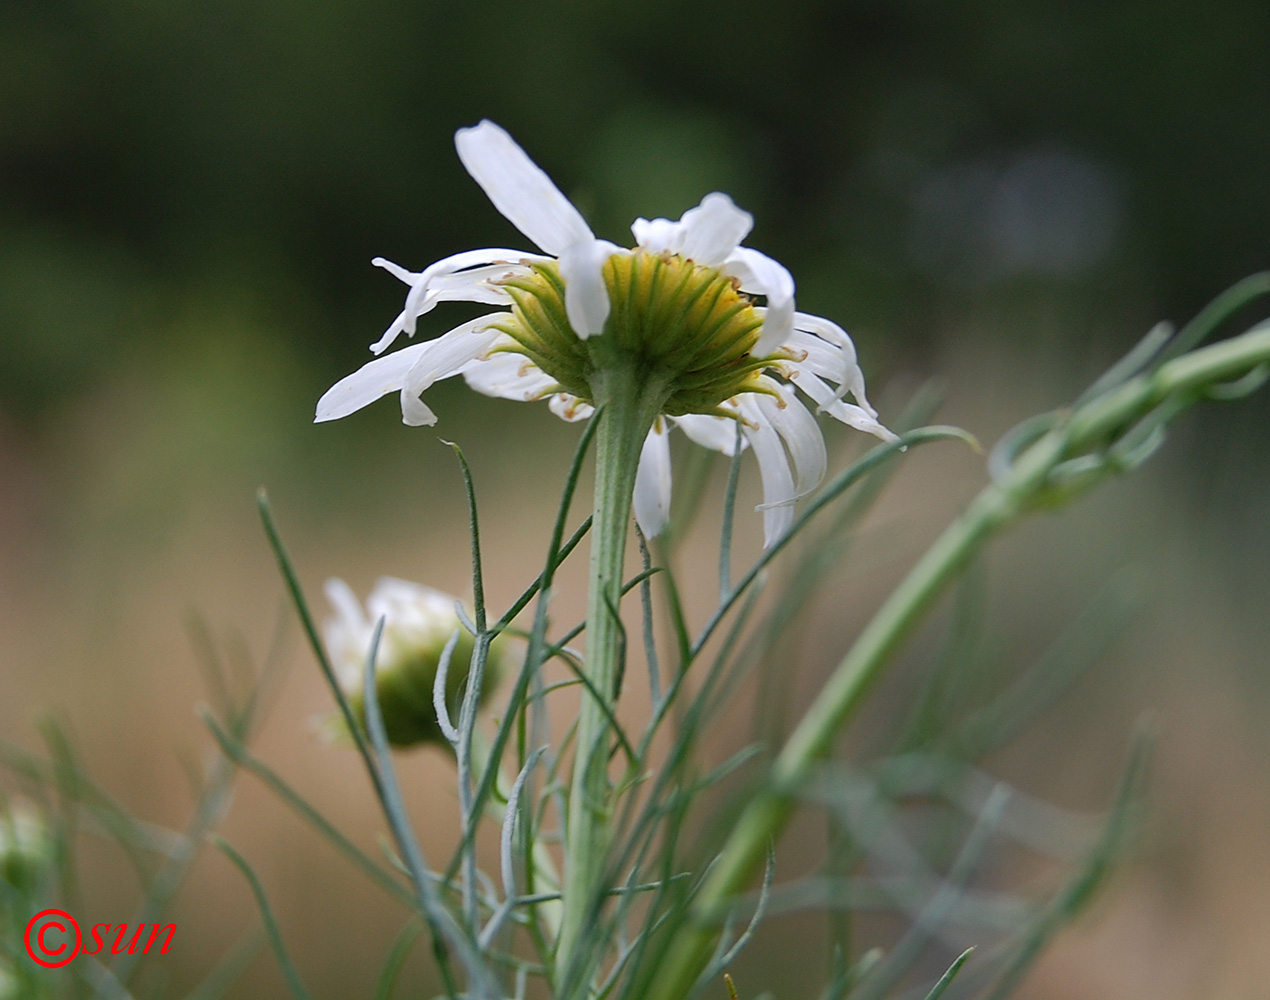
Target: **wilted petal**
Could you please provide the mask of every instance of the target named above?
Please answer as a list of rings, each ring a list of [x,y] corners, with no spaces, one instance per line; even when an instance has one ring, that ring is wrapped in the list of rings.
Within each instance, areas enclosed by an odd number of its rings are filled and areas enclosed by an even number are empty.
[[[529,268],[520,264],[504,264],[500,263],[473,268],[455,273],[437,276],[431,280],[429,290],[431,303],[447,301],[464,301],[508,305],[513,301],[503,285],[505,281],[532,273]]]
[[[878,421],[874,413],[859,406],[849,404],[839,398],[832,388],[811,371],[798,372],[793,384],[817,403],[820,410],[849,426],[873,435],[885,441],[897,440],[897,436]]]
[[[400,393],[400,403],[404,424],[408,426],[433,426],[438,421],[435,413],[419,397],[419,393],[408,387],[403,387]]]
[[[544,172],[524,152],[505,130],[488,120],[484,120],[476,126],[458,130],[455,139],[458,154],[466,169],[482,188],[496,208],[526,236],[545,252],[557,256],[574,244],[595,239],[581,215]]]
[[[794,325],[797,330],[806,331],[840,348],[847,365],[847,379],[837,380],[849,390],[862,408],[876,418],[877,412],[867,401],[863,373],[859,366],[854,343],[848,334],[837,324],[825,318],[798,312],[794,316]]]
[[[815,488],[823,478],[827,467],[827,455],[822,434],[814,418],[796,398],[792,389],[784,385],[778,385],[779,399],[766,395],[757,395],[755,400],[758,408],[776,430],[786,447],[793,466],[795,478],[793,499],[801,498]]]
[[[324,422],[344,417],[389,393],[400,390],[405,383],[406,377],[421,353],[429,349],[431,342],[408,347],[389,355],[371,361],[355,372],[340,380],[323,395],[317,404],[315,422]]]
[[[645,537],[654,537],[660,534],[668,524],[672,489],[668,426],[665,421],[659,419],[647,436],[641,450],[634,487],[633,504],[636,520]]]
[[[768,420],[753,397],[742,397],[738,402],[745,421],[743,430],[757,458],[765,502],[757,508],[764,513],[764,526],[765,546],[769,546],[788,530],[794,519],[793,503],[797,495],[787,456],[777,431]]]
[[[370,347],[373,353],[380,354],[403,332],[410,336],[414,335],[418,318],[430,311],[438,301],[455,300],[506,302],[506,298],[489,299],[488,279],[493,272],[468,270],[490,265],[510,271],[523,272],[522,262],[549,259],[540,256],[502,248],[465,251],[437,261],[421,272],[411,272],[381,257],[374,258],[372,263],[387,270],[411,287],[402,311],[379,339]]]
[[[594,412],[594,407],[575,396],[564,392],[554,394],[548,398],[549,409],[556,415],[567,422],[575,422],[589,418]]]

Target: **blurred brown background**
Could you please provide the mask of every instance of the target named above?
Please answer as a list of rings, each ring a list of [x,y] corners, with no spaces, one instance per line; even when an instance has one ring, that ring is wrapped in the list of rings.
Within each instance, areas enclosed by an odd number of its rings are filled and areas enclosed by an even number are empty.
[[[1195,4],[825,3],[510,4],[218,0],[200,5],[112,0],[7,0],[0,8],[0,736],[36,748],[39,714],[56,711],[76,734],[98,779],[147,820],[179,824],[190,804],[180,757],[209,752],[191,708],[202,697],[186,623],[197,615],[221,643],[263,659],[287,608],[254,511],[253,490],[264,483],[316,606],[325,577],[343,575],[362,594],[384,573],[463,593],[470,587],[460,479],[437,433],[461,442],[478,478],[492,607],[506,605],[535,571],[564,465],[577,433],[540,408],[474,397],[460,383],[431,389],[436,431],[403,428],[392,400],[333,425],[309,424],[317,396],[356,365],[399,308],[404,288],[367,262],[379,253],[414,269],[461,248],[520,244],[453,155],[452,132],[485,116],[504,124],[582,208],[599,234],[623,243],[635,215],[676,217],[709,190],[725,189],[758,220],[750,242],[785,263],[798,279],[800,308],[839,319],[854,334],[875,403],[893,415],[922,380],[939,375],[948,394],[939,416],[990,441],[1026,414],[1065,402],[1160,318],[1183,321],[1225,286],[1270,262],[1270,7],[1255,0]],[[990,582],[993,646],[1004,665],[1027,662],[1122,567],[1133,566],[1145,604],[1126,636],[1066,700],[991,767],[1028,789],[1080,810],[1104,807],[1140,710],[1161,710],[1154,816],[1138,857],[1042,965],[1022,994],[1037,997],[1253,997],[1270,977],[1270,783],[1266,782],[1269,392],[1188,415],[1150,466],[1058,518],[1036,519],[992,551]],[[261,870],[304,977],[321,997],[366,995],[401,915],[247,777],[223,830]],[[911,456],[839,591],[826,598],[803,683],[828,666],[880,593],[982,479],[982,461],[949,448]],[[370,847],[381,827],[352,755],[317,744],[307,726],[329,703],[293,625],[286,628],[292,667],[256,749]],[[163,968],[175,991],[190,988],[255,915],[247,888],[222,857],[203,859],[175,909],[179,946]],[[455,811],[448,769],[426,751],[403,766],[434,853],[447,849]],[[745,994],[802,995],[796,920],[749,959]],[[137,889],[109,847],[88,845],[84,871],[99,919],[127,920]],[[280,975],[265,955],[234,995],[277,995]],[[470,315],[455,305],[427,318],[427,337]],[[752,552],[758,518],[739,525]]]

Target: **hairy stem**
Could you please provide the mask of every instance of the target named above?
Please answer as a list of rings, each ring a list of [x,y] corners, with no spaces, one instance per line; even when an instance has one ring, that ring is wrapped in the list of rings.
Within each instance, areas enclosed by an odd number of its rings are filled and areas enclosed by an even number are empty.
[[[585,669],[591,688],[583,694],[578,718],[576,752],[569,801],[563,894],[563,916],[556,959],[556,997],[585,997],[600,955],[587,939],[609,887],[605,884],[607,853],[611,838],[612,807],[608,766],[613,740],[610,721],[616,702],[616,688],[624,646],[624,633],[618,616],[633,489],[641,448],[665,398],[665,388],[633,365],[614,364],[597,373],[592,380],[593,397],[600,411],[596,437],[596,471],[587,616]]]

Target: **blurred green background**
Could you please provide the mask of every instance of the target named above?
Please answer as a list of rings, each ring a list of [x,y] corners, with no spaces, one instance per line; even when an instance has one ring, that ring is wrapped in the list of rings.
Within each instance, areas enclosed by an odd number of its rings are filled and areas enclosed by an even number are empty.
[[[1021,418],[1070,398],[1160,318],[1183,321],[1228,284],[1270,264],[1270,6],[1259,0],[1037,4],[978,2],[544,4],[361,1],[3,0],[0,20],[0,733],[34,746],[37,713],[56,707],[78,733],[101,780],[147,817],[177,823],[188,802],[178,758],[200,747],[190,710],[199,690],[184,623],[196,612],[219,639],[262,655],[283,612],[280,587],[254,518],[253,490],[267,484],[307,584],[342,574],[361,592],[385,572],[463,593],[468,581],[459,478],[437,432],[465,446],[481,488],[495,604],[509,600],[533,571],[562,463],[578,433],[539,408],[474,397],[459,383],[430,391],[437,431],[404,429],[391,399],[334,425],[309,424],[317,396],[356,366],[399,308],[405,288],[367,262],[380,254],[413,269],[462,248],[524,244],[459,166],[452,132],[487,116],[508,128],[606,237],[624,243],[635,215],[676,217],[709,190],[726,190],[757,219],[750,243],[786,263],[798,281],[800,307],[850,328],[883,420],[931,375],[948,391],[941,417],[990,440]],[[1155,824],[1138,863],[1036,974],[1027,996],[1246,996],[1269,976],[1270,876],[1264,863],[1270,789],[1265,781],[1269,392],[1190,415],[1152,467],[1061,520],[1037,522],[996,551],[998,642],[1007,663],[1045,643],[1120,565],[1138,564],[1149,600],[1128,640],[1000,769],[1066,804],[1094,810],[1106,802],[1131,721],[1144,705],[1164,709]],[[364,995],[398,919],[273,802],[246,784],[225,829],[265,872],[303,970],[324,996]],[[376,822],[353,761],[312,741],[305,719],[326,705],[307,658],[299,655],[260,747],[318,801],[373,840]],[[858,586],[859,616],[982,475],[975,457],[916,457],[881,514],[878,583]],[[182,952],[166,968],[176,986],[190,983],[253,916],[246,890],[218,857],[202,865],[179,911]],[[442,845],[453,825],[448,776],[424,753],[412,770]],[[799,963],[777,929],[742,995],[783,986]],[[106,851],[92,876],[100,907],[126,920],[129,882]],[[279,977],[268,957],[251,970],[241,995],[272,995]],[[472,314],[454,305],[427,317],[429,337]]]

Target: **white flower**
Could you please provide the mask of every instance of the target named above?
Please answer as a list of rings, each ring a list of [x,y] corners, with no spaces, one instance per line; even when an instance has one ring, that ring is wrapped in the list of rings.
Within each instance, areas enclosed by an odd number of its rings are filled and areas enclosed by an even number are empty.
[[[55,845],[47,823],[39,813],[24,803],[18,802],[0,808],[0,890],[16,890],[23,894],[35,892],[52,869],[55,858]]]
[[[341,687],[359,721],[363,714],[364,675],[375,627],[382,618],[384,624],[376,654],[377,696],[389,743],[399,747],[425,742],[446,743],[435,712],[434,687],[443,650],[458,631],[446,678],[446,702],[453,706],[461,693],[469,671],[473,645],[472,636],[462,627],[453,597],[417,583],[386,577],[379,580],[362,608],[350,587],[341,578],[328,579],[324,590],[335,612],[324,624],[325,644]],[[493,653],[486,663],[486,694],[500,667],[499,654]],[[321,728],[338,733],[341,726],[332,721]]]
[[[593,412],[590,381],[605,356],[595,345],[608,341],[663,377],[665,404],[643,447],[633,497],[636,519],[647,536],[657,535],[667,524],[671,487],[668,435],[674,425],[701,445],[732,455],[741,428],[741,447],[754,449],[763,482],[765,538],[769,545],[791,525],[794,501],[814,489],[826,470],[825,446],[817,423],[791,387],[795,387],[834,419],[887,440],[894,439],[868,402],[852,342],[838,324],[794,310],[794,281],[783,265],[742,244],[754,221],[725,194],[712,192],[677,221],[637,219],[632,227],[637,246],[628,250],[595,237],[576,209],[499,125],[484,121],[455,135],[460,159],[499,211],[544,253],[491,249],[465,251],[413,273],[378,257],[375,261],[410,286],[404,309],[371,349],[379,355],[402,333],[413,336],[418,318],[443,301],[460,300],[510,306],[463,324],[439,337],[378,358],[327,390],[317,405],[317,422],[340,418],[391,392],[399,392],[405,424],[432,425],[437,418],[419,397],[434,382],[461,373],[471,387],[487,395],[522,400],[547,399],[552,411],[566,420],[585,419]]]

